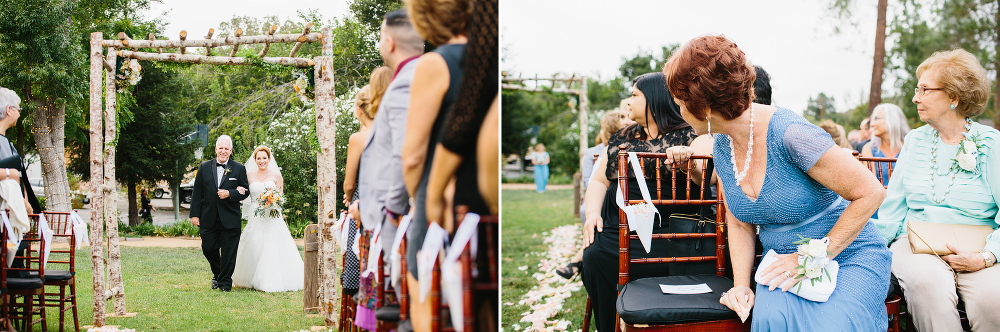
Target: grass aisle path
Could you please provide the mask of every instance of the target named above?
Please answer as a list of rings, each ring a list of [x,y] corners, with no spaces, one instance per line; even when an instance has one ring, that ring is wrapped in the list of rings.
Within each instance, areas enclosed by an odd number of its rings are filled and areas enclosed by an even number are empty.
[[[107,318],[106,324],[143,331],[297,331],[324,324],[323,317],[307,317],[302,312],[303,292],[266,293],[247,289],[234,288],[230,294],[210,289],[211,270],[199,248],[129,247],[121,246],[126,295],[127,311],[139,314],[134,318]],[[77,251],[77,291],[81,326],[92,324],[93,294],[89,246]],[[58,315],[50,307],[48,316],[48,331],[58,331]],[[106,308],[107,312],[114,312],[113,302],[109,301]],[[72,322],[67,325],[72,331]]]
[[[568,259],[553,263],[553,259],[548,256],[551,249],[571,254],[578,248],[551,248],[545,241],[551,231],[561,226],[556,232],[578,232],[572,236],[578,236],[580,221],[573,217],[573,192],[569,190],[551,190],[541,194],[527,190],[503,190],[503,231],[502,250],[503,254],[502,275],[502,325],[505,331],[524,331],[533,324],[520,321],[525,314],[533,311],[528,304],[518,304],[541,282],[553,281],[550,286],[555,287],[564,285],[568,282],[555,275],[552,270],[557,266],[566,263]],[[568,296],[555,317],[547,318],[546,323],[566,320],[570,322],[567,331],[579,330],[582,326],[586,295],[581,286],[580,291],[575,291],[571,294],[558,294],[557,297]],[[561,236],[564,240],[557,241],[554,246],[567,247],[576,247],[566,243],[565,236]],[[559,292],[568,293],[572,286],[555,288]],[[537,293],[531,293],[531,299],[537,299]],[[553,290],[539,289],[540,294]],[[577,276],[571,283],[580,283]],[[551,329],[553,324],[547,324]],[[546,308],[539,308],[542,312]],[[549,277],[559,278],[554,280]]]

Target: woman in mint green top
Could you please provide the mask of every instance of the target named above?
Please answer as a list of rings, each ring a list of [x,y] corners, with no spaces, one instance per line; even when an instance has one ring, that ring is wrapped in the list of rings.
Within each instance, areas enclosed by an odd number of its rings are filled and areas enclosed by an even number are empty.
[[[995,231],[987,237],[986,245],[981,252],[963,251],[949,244],[954,254],[937,257],[933,255],[911,253],[905,223],[913,221],[998,227],[998,199],[1000,195],[1000,132],[970,120],[985,110],[990,88],[986,72],[973,55],[966,51],[960,49],[935,53],[917,68],[918,85],[914,99],[920,119],[928,124],[910,132],[905,139],[884,201],[879,210],[876,225],[887,240],[893,253],[892,272],[898,278],[917,329],[921,331],[963,331],[956,306],[960,297],[964,303],[970,324],[974,331],[1000,331],[999,300],[1000,288],[995,285],[1000,278],[1000,268],[993,267],[1000,250],[1000,232]]]

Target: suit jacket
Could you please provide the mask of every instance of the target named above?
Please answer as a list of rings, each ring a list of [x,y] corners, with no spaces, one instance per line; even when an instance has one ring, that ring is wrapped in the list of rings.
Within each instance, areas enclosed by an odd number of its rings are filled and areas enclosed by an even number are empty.
[[[249,196],[249,185],[245,167],[241,164],[230,159],[226,163],[227,171],[223,171],[223,179],[221,185],[217,185],[216,159],[209,160],[200,164],[196,176],[193,189],[193,194],[190,212],[190,217],[200,217],[200,228],[212,229],[216,227],[217,221],[223,228],[239,230],[241,225],[241,201]],[[217,193],[218,189],[228,189],[230,197],[221,200]],[[247,189],[247,194],[242,194],[236,189],[239,185]]]
[[[383,207],[395,213],[404,214],[408,212],[409,196],[404,183],[401,155],[407,120],[407,115],[410,97],[410,86],[414,76],[414,72],[419,59],[414,59],[403,66],[389,85],[381,101],[369,136],[361,156],[359,167],[359,181],[358,185],[362,223],[365,229],[374,229],[375,224],[381,222],[384,215],[382,211]]]

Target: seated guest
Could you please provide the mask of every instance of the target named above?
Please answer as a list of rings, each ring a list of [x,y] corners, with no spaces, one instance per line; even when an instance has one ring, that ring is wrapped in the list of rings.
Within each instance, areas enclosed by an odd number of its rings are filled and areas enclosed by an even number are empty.
[[[876,228],[868,219],[882,201],[885,191],[872,174],[849,153],[838,147],[824,131],[788,109],[753,103],[755,71],[747,62],[745,54],[730,40],[723,36],[703,36],[690,41],[671,57],[664,69],[669,89],[680,106],[682,115],[697,133],[715,134],[714,148],[715,167],[727,205],[728,239],[732,261],[734,287],[723,294],[719,302],[744,316],[752,309],[752,331],[824,331],[829,330],[886,331],[888,323],[884,301],[890,278],[889,264],[891,256]],[[825,258],[836,260],[840,265],[835,289],[826,302],[813,302],[787,291],[801,282],[810,283],[798,271],[800,255],[794,242],[801,237],[828,239]],[[768,282],[757,284],[755,291],[751,289],[755,241],[758,236],[766,250],[775,250],[779,259],[759,271]]]
[[[592,306],[598,331],[613,331],[616,323],[615,302],[618,294],[617,290],[619,235],[619,208],[614,199],[619,188],[618,167],[625,167],[630,174],[627,196],[631,199],[642,199],[639,184],[629,165],[619,165],[618,154],[620,145],[625,144],[629,152],[648,152],[661,153],[671,146],[690,144],[696,137],[695,133],[681,117],[678,107],[668,90],[662,73],[648,73],[633,80],[630,105],[631,117],[637,123],[619,131],[609,139],[606,151],[599,158],[598,165],[586,194],[587,218],[584,228],[583,282],[592,301]],[[637,278],[666,275],[668,270],[665,264],[635,266],[631,268],[632,277]],[[634,243],[632,253],[642,257],[663,257],[667,246],[654,243],[648,255],[639,243]],[[647,160],[643,183],[650,188],[656,188],[656,172],[663,168],[654,168],[654,163]],[[672,209],[667,206],[657,206],[662,219],[666,220],[672,212],[693,212],[690,207]],[[666,227],[667,223],[654,224],[654,234]]]
[[[874,108],[870,118],[871,138],[870,142],[865,145],[860,152],[862,157],[897,158],[904,142],[904,138],[910,129],[905,116],[901,108],[893,104],[880,104]],[[882,164],[879,179],[884,185],[889,183],[889,164]]]
[[[959,243],[947,243],[951,255],[913,254],[911,243],[918,244],[929,237],[927,233],[921,234],[912,223],[921,222],[951,225],[986,225],[996,230],[1000,197],[1000,131],[970,120],[984,112],[990,93],[990,81],[985,70],[972,53],[960,49],[935,53],[917,68],[918,83],[913,101],[916,105],[920,120],[928,124],[909,132],[901,149],[886,199],[880,207],[878,224],[893,253],[892,272],[898,279],[916,328],[921,331],[963,331],[956,307],[960,297],[964,303],[970,325],[974,331],[1000,331],[1000,317],[996,311],[1000,290],[995,286],[1000,277],[1000,268],[992,267],[1000,250],[1000,233],[983,234],[979,241],[985,240],[985,247],[973,250],[956,248]],[[907,228],[913,229],[914,234],[922,239],[908,237]]]

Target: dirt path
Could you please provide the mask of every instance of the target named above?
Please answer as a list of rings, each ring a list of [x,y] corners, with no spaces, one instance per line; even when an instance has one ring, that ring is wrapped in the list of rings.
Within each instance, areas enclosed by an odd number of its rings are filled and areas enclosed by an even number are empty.
[[[191,247],[196,248],[201,247],[201,238],[179,237],[144,237],[142,238],[131,239],[121,238],[119,242],[121,246],[140,247],[155,247],[178,248],[184,248]],[[60,247],[65,248],[67,244],[58,242],[53,244],[53,247],[59,248]],[[303,246],[303,240],[301,239],[294,240],[298,246]]]
[[[515,183],[504,183],[501,185],[501,189],[506,190],[536,190],[535,184]],[[546,186],[546,190],[573,190],[573,184],[564,184],[562,185],[550,184]]]

